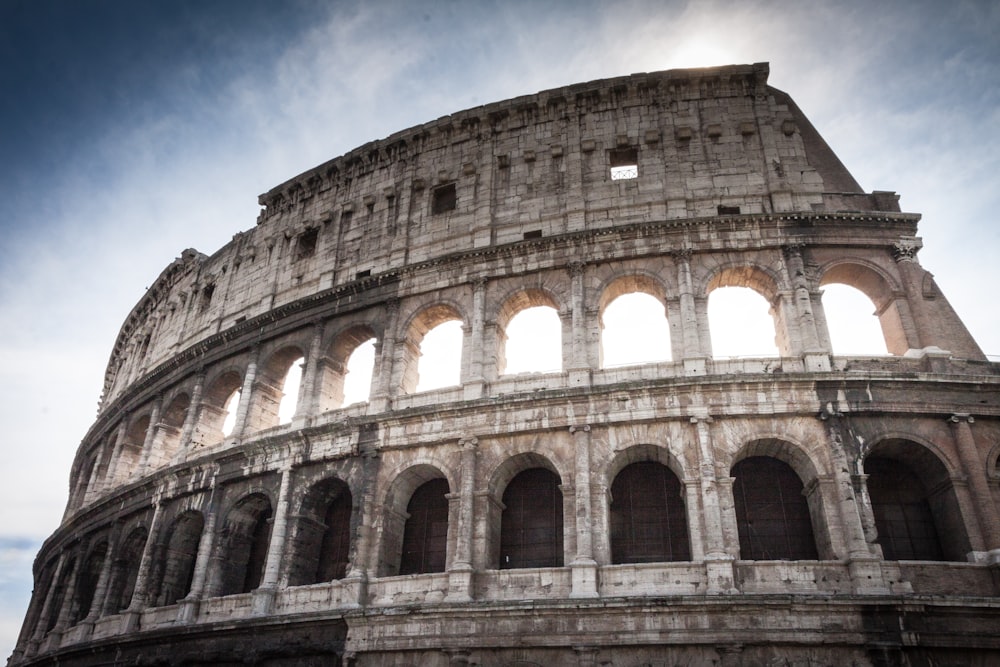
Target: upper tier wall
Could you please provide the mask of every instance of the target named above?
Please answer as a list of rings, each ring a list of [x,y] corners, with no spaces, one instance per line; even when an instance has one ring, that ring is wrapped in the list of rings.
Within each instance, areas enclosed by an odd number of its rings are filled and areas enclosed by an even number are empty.
[[[371,143],[310,170],[262,195],[258,226],[240,234],[210,258],[190,249],[168,266],[125,321],[107,366],[102,404],[105,408],[131,383],[178,352],[236,324],[325,289],[451,253],[553,235],[635,223],[739,213],[840,210],[899,211],[892,193],[866,195],[787,95],[767,86],[768,65],[758,64],[634,75],[557,89],[460,112]],[[612,180],[610,167],[634,160],[639,174],[634,179]]]

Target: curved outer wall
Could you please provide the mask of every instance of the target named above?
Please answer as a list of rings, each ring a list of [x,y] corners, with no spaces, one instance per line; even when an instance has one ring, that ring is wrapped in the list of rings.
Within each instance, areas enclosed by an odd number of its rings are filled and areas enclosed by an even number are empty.
[[[11,664],[349,664],[362,665],[921,664],[944,661],[986,665],[1000,648],[999,369],[985,358],[918,259],[917,215],[901,213],[891,192],[865,193],[786,94],[768,87],[766,64],[642,74],[562,88],[458,113],[358,148],[262,194],[259,222],[209,258],[190,249],[168,266],[126,320],[109,360],[100,412],[77,452],[64,521],[35,560],[36,589]],[[603,309],[619,294],[644,291],[662,302],[670,330],[671,361],[616,368],[601,367]],[[713,359],[706,302],[712,289],[749,286],[771,302],[778,358]],[[825,283],[852,284],[874,302],[890,357],[843,357],[832,351],[820,294]],[[561,371],[504,375],[505,326],[523,307],[554,307],[562,328]],[[461,378],[455,387],[416,393],[421,340],[433,326],[453,318],[462,322]],[[352,351],[370,337],[378,341],[369,400],[343,407],[345,367]],[[277,417],[285,372],[304,357],[295,416],[283,425]],[[650,488],[668,488],[662,508],[638,509]],[[226,400],[238,389],[233,431],[223,436]],[[611,166],[635,166],[637,177],[612,180]],[[664,538],[673,550],[643,549]]]

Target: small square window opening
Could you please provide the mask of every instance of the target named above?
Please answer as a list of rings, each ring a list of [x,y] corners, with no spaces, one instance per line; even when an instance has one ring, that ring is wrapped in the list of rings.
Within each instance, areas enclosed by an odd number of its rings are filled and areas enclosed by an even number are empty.
[[[438,187],[432,190],[432,203],[431,210],[432,214],[438,214],[454,210],[456,208],[457,196],[455,183],[450,183]]]
[[[626,180],[638,178],[638,151],[634,148],[613,149],[610,153],[610,168],[611,180]]]

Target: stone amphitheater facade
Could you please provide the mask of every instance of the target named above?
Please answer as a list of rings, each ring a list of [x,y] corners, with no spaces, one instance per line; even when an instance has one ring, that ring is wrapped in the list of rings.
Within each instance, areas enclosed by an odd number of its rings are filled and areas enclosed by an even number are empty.
[[[864,192],[787,94],[768,86],[767,64],[649,73],[576,85],[463,111],[376,141],[297,176],[261,196],[258,223],[209,257],[190,249],[166,268],[124,322],[109,359],[99,415],[77,450],[64,520],[36,557],[34,594],[10,665],[356,665],[360,666],[995,665],[1000,659],[1000,366],[988,361],[918,259],[917,215],[901,212],[894,192]],[[615,368],[601,363],[602,317],[609,302],[634,291],[659,299],[669,324],[670,360]],[[778,357],[713,359],[707,303],[714,288],[749,286],[770,301]],[[821,294],[830,282],[861,290],[875,304],[889,356],[841,356],[832,349]],[[561,358],[554,373],[504,374],[506,329],[514,315],[532,306],[552,307],[561,322]],[[460,378],[455,386],[416,392],[422,340],[437,324],[461,321]],[[376,339],[369,399],[343,406],[345,374],[353,350]],[[283,424],[278,411],[288,370],[300,362],[303,372],[294,416]]]

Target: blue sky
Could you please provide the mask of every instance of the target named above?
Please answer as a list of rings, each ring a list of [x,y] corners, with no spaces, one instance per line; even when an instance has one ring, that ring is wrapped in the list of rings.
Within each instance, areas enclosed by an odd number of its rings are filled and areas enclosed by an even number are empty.
[[[370,2],[161,0],[0,0],[0,278],[0,476],[0,652],[10,652],[31,590],[30,563],[41,541],[57,527],[65,503],[72,455],[93,418],[110,347],[125,316],[162,269],[188,246],[210,254],[257,219],[256,195],[317,164],[369,141],[458,110],[560,85],[642,71],[769,61],[772,85],[789,92],[865,189],[896,190],[904,210],[923,213],[921,258],[987,353],[1000,356],[1000,313],[993,293],[1000,280],[1000,2],[693,2]]]

